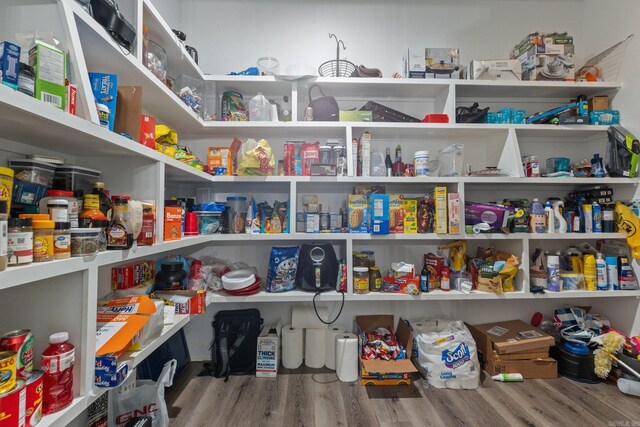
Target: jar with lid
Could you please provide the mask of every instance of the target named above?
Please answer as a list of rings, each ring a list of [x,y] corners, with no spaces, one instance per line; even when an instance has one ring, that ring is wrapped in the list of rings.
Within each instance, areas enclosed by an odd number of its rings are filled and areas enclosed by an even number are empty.
[[[367,265],[368,267],[372,267],[376,265],[375,260],[374,252],[372,251],[361,251],[361,254],[365,255],[367,258]]]
[[[101,212],[100,207],[99,196],[94,194],[86,194],[84,196],[83,209],[79,216],[80,219],[87,219],[91,220],[95,218],[106,218],[106,215]]]
[[[131,236],[128,223],[128,200],[124,197],[114,197],[112,201],[113,205],[113,212],[107,235],[107,250],[125,250],[131,248],[133,242]]]
[[[353,267],[353,290],[354,294],[368,294],[370,289],[369,284],[369,267]]]
[[[368,257],[367,255],[360,252],[356,252],[354,253],[353,254],[353,263],[354,267],[368,267],[369,265]]]
[[[71,226],[71,222],[55,222],[53,235],[54,239],[54,258],[57,260],[71,258],[71,231],[70,233]]]
[[[52,221],[57,222],[69,222],[69,217],[68,212],[69,204],[67,200],[63,199],[50,199],[47,203],[47,209],[49,214]]]
[[[49,203],[57,204],[57,200],[63,200],[67,202],[67,210],[68,222],[71,222],[71,227],[74,228],[78,227],[78,220],[81,210],[79,206],[79,200],[74,196],[74,192],[63,190],[48,190],[46,196],[39,201],[39,212],[47,212],[49,209]],[[65,222],[65,221],[56,219],[54,214],[49,211],[51,218],[55,222]]]
[[[100,229],[92,228],[75,228],[71,230],[71,256],[74,257],[90,256],[98,254]]]
[[[8,204],[6,200],[0,200],[0,272],[6,269],[8,265]]]
[[[332,164],[331,160],[333,156],[332,151],[333,153],[332,147],[330,146],[319,146],[319,163],[324,164]],[[332,163],[335,164],[335,161]]]
[[[110,222],[105,218],[103,219],[96,219],[92,220],[90,225],[92,229],[93,228],[99,229],[98,242],[98,250],[101,252],[107,250],[107,233],[109,226]]]
[[[155,236],[155,216],[153,210],[151,206],[145,205],[143,208],[143,216],[142,225],[140,233],[137,238],[137,242],[138,246],[149,246],[154,244]]]
[[[53,238],[55,221],[47,220],[37,220],[32,222],[33,234],[33,262],[45,262],[54,260],[54,242]]]
[[[429,166],[430,155],[428,150],[423,150],[421,151],[416,151],[414,155],[414,168],[416,177],[421,176],[429,176],[430,173]]]
[[[157,289],[170,290],[176,290],[185,289],[187,274],[183,267],[183,263],[178,261],[167,261],[161,263],[161,270],[156,274],[155,281],[155,286]]]
[[[8,265],[13,266],[26,265],[33,262],[33,238],[32,219],[17,219],[13,218],[8,220]]]
[[[383,281],[379,266],[378,268],[374,266],[369,268],[369,283],[370,291],[375,292],[381,292],[382,290]]]

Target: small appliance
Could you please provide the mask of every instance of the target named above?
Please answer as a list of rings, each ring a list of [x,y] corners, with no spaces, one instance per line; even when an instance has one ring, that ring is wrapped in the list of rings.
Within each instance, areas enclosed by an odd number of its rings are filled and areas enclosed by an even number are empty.
[[[129,23],[119,11],[117,3],[113,0],[90,0],[90,6],[92,10],[94,19],[107,30],[117,43],[129,50],[130,50],[136,36],[135,28]]]
[[[637,138],[622,126],[618,125],[608,127],[608,141],[605,159],[605,163],[606,169],[610,176],[615,177],[627,177],[631,178],[635,177],[637,172],[638,156],[640,153],[640,144]]]
[[[339,266],[335,251],[332,245],[328,243],[305,243],[301,247],[298,263],[296,285],[300,290],[312,292],[322,292],[335,290],[337,281]]]

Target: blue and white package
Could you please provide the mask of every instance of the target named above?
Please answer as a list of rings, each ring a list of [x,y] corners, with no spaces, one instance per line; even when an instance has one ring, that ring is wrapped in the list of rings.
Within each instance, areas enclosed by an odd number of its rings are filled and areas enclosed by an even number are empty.
[[[113,74],[94,73],[90,71],[89,75],[91,86],[97,107],[100,124],[113,132],[116,114],[117,94],[117,75]]]
[[[290,291],[296,288],[296,275],[300,248],[297,245],[292,247],[273,247],[271,251],[267,276],[267,286],[266,290],[273,293]]]

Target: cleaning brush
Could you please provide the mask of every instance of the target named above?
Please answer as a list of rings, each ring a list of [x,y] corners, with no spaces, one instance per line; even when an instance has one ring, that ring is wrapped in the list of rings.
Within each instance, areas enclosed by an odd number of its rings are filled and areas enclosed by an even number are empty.
[[[594,360],[595,366],[594,370],[597,376],[601,378],[606,379],[608,376],[612,366],[612,358],[614,358],[613,354],[618,353],[621,349],[625,341],[623,336],[615,332],[611,332],[602,336],[602,347],[596,352]]]

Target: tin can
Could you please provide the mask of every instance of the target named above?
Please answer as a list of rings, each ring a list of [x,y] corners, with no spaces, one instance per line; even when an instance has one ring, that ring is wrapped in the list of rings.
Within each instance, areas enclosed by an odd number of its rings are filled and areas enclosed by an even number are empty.
[[[26,381],[23,379],[17,379],[16,384],[12,389],[3,393],[0,391],[0,419],[3,427],[21,427],[25,426],[26,418]]]
[[[17,356],[16,365],[16,372],[18,377],[25,378],[29,377],[33,368],[33,343],[34,339],[30,330],[26,329],[22,329],[9,332],[3,335],[0,339],[0,350],[16,352]]]
[[[31,427],[36,426],[40,421],[42,417],[43,391],[43,371],[33,371],[26,381],[26,426]]]
[[[16,383],[16,352],[12,351],[2,351],[0,354],[0,394],[6,392],[11,391],[15,387]]]

